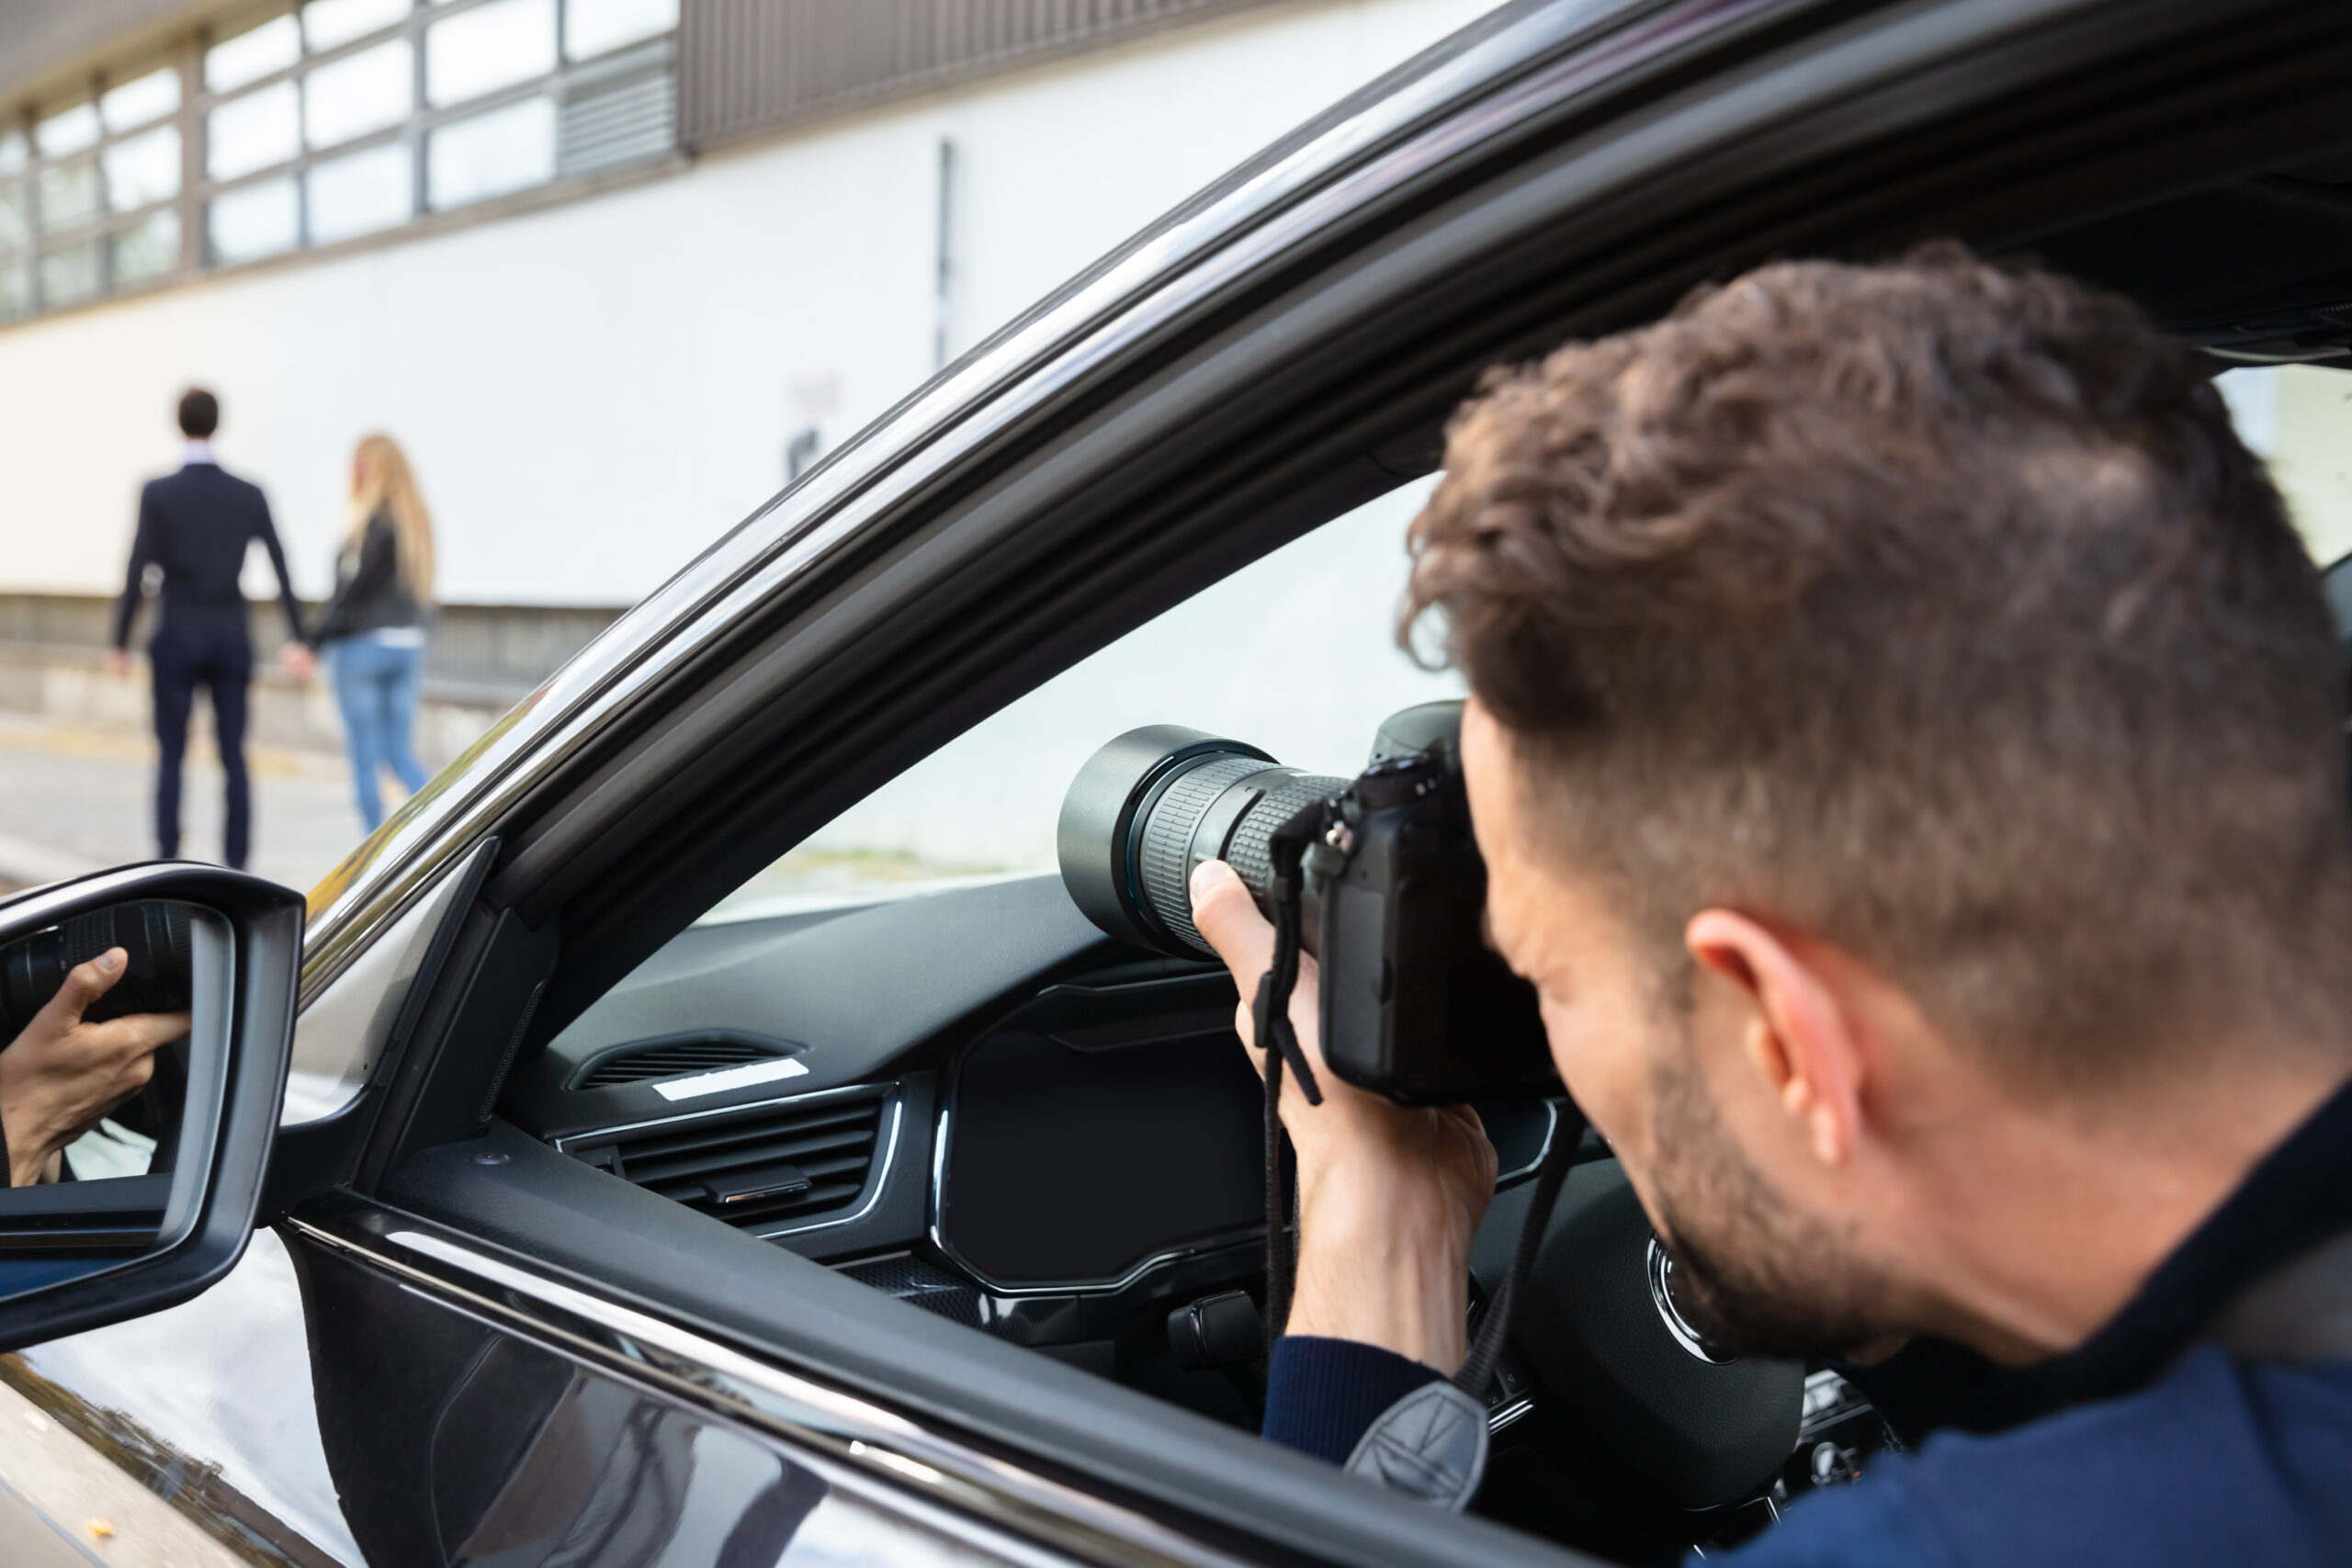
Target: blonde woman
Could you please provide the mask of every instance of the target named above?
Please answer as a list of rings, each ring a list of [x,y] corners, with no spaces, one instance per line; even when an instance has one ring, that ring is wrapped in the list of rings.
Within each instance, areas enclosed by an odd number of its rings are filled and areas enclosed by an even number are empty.
[[[358,807],[367,829],[373,832],[384,818],[377,770],[388,766],[411,795],[423,786],[426,774],[414,755],[411,736],[419,691],[435,576],[431,524],[404,453],[390,436],[370,434],[356,446],[352,465],[352,526],[338,559],[337,586],[307,640],[324,656],[345,725]]]

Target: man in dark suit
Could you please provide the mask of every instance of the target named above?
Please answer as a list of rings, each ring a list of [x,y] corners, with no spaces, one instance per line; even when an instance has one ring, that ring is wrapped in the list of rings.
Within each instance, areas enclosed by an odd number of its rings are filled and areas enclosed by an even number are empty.
[[[292,637],[299,647],[302,633],[300,608],[265,497],[259,487],[224,473],[213,457],[210,441],[220,420],[215,395],[198,388],[183,395],[178,406],[178,424],[187,441],[181,469],[144,485],[125,589],[114,616],[109,668],[119,675],[129,672],[129,636],[151,566],[160,571],[160,617],[150,646],[155,726],[162,752],[155,806],[159,854],[169,860],[178,853],[182,765],[194,693],[200,684],[209,692],[227,786],[223,859],[232,869],[244,866],[250,840],[250,790],[243,747],[253,660],[246,604],[238,583],[249,547],[256,538],[265,546],[277,578]]]

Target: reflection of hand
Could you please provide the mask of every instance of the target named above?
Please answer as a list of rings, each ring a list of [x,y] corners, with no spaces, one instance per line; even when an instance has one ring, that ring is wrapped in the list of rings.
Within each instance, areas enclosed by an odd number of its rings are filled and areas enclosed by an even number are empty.
[[[147,1083],[155,1048],[187,1035],[191,1021],[187,1013],[130,1015],[101,1022],[84,1022],[81,1015],[119,981],[128,962],[125,951],[118,946],[70,971],[60,989],[0,1055],[0,1129],[5,1129],[11,1186],[28,1186],[54,1176],[58,1153],[107,1112]]]
[[[1466,1106],[1411,1109],[1351,1086],[1327,1069],[1319,1048],[1316,960],[1303,956],[1289,1014],[1324,1098],[1320,1107],[1309,1107],[1292,1075],[1283,1080],[1283,1118],[1296,1154],[1300,1204],[1298,1274],[1287,1331],[1368,1342],[1452,1374],[1464,1356],[1469,1243],[1493,1195],[1498,1160],[1475,1111]],[[1271,964],[1274,934],[1238,875],[1219,862],[1198,869],[1192,883],[1193,923],[1227,963],[1244,996],[1236,1024],[1246,1044],[1252,1044],[1249,1001]]]
[[[130,656],[125,649],[116,648],[108,650],[106,656],[106,670],[110,676],[117,679],[126,678],[130,673]]]

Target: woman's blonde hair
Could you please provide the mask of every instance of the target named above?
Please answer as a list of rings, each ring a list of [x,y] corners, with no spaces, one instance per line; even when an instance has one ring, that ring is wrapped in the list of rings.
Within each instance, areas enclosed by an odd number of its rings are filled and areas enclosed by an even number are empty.
[[[368,524],[379,512],[390,515],[394,530],[399,579],[412,599],[421,606],[432,604],[435,561],[431,521],[402,449],[388,435],[371,433],[359,442],[355,454],[355,484],[348,545],[356,549],[361,546]]]

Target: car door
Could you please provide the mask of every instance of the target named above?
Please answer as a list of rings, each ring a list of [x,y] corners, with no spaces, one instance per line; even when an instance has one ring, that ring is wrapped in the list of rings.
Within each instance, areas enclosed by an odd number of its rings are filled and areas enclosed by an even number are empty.
[[[265,1207],[275,1228],[213,1293],[151,1319],[37,1346],[6,1366],[20,1406],[98,1455],[85,1490],[24,1495],[66,1534],[88,1535],[107,1466],[240,1561],[717,1561],[819,1549],[818,1518],[878,1553],[962,1552],[1121,1563],[1307,1556],[1363,1565],[1561,1560],[1530,1536],[1437,1516],[895,1302],[759,1239],[703,1224],[514,1128],[498,1109],[511,1071],[744,876],[956,733],[1132,626],[1434,462],[1438,429],[1485,365],[1657,313],[1684,288],[1781,250],[1880,251],[1932,231],[2016,246],[2101,206],[2153,200],[2335,135],[2334,91],[2351,44],[2341,7],[2282,5],[1918,4],[1513,5],[1276,147],[974,352],[649,599],[375,836],[316,896],[295,1092]]]
[[[188,1307],[45,1346],[0,1368],[0,1506],[15,1515],[10,1561],[165,1563],[562,1563],[602,1568],[823,1562],[842,1555],[917,1563],[1043,1565],[1073,1561],[960,1507],[943,1507],[814,1445],[778,1437],[797,1390],[769,1369],[646,1324],[616,1319],[522,1322],[512,1290],[503,1310],[452,1311],[469,1292],[420,1291],[417,1274],[298,1226],[257,1237],[236,1278]],[[605,1357],[579,1352],[582,1332],[666,1369],[669,1378],[615,1375]],[[424,1270],[444,1260],[424,1237],[409,1236],[408,1264]],[[801,1416],[837,1425],[854,1417],[846,1407],[807,1405]],[[742,1409],[715,1395],[731,1371]],[[756,1398],[767,1419],[743,1418]]]

